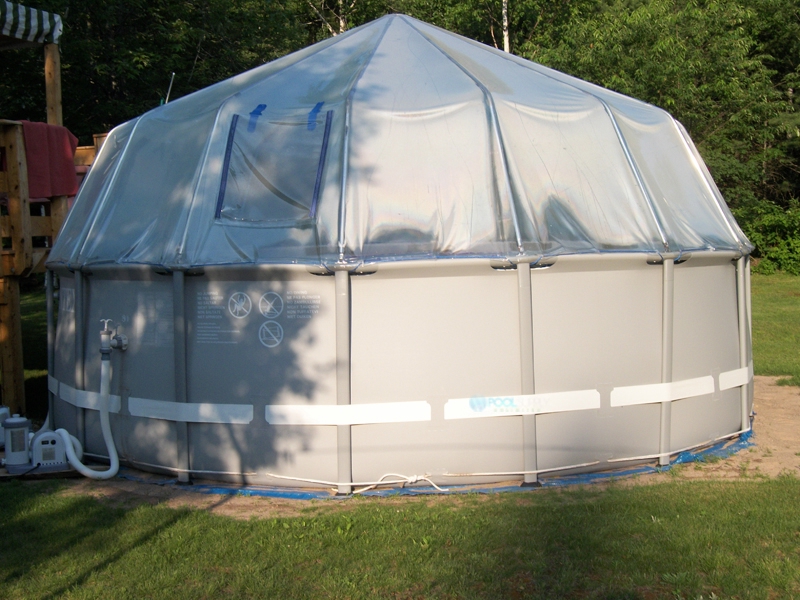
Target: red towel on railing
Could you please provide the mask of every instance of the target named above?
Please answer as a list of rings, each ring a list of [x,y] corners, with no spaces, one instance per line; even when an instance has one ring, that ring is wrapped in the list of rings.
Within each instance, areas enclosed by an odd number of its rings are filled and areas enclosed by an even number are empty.
[[[70,196],[77,194],[78,184],[74,164],[74,157],[78,142],[77,138],[63,126],[32,122],[22,121],[25,141],[29,192],[30,198],[47,198],[55,196]]]

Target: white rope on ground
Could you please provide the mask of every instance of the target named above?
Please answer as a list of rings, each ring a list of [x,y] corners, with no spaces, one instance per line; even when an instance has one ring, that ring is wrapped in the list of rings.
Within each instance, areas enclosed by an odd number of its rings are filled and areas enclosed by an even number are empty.
[[[264,475],[279,479],[309,483],[313,483],[329,487],[336,489],[340,486],[354,486],[352,487],[367,486],[362,489],[353,492],[353,494],[364,492],[379,486],[388,485],[403,485],[417,483],[421,481],[425,481],[439,491],[446,492],[450,490],[438,486],[429,479],[430,475],[417,475],[407,476],[400,474],[389,473],[384,475],[377,481],[361,482],[337,482],[279,475],[273,473],[265,472]],[[388,477],[393,477],[397,479],[390,481],[384,481]]]

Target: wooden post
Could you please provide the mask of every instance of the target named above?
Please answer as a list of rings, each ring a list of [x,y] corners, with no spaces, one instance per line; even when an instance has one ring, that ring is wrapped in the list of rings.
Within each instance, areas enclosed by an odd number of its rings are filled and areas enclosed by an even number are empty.
[[[54,243],[66,218],[69,209],[67,196],[56,196],[51,198],[50,203],[50,207],[51,211],[50,215],[52,236],[53,243]]]
[[[28,178],[23,131],[21,125],[15,125],[4,128],[4,138],[1,143],[6,148],[8,208],[9,215],[10,233],[13,255],[4,254],[3,276],[25,276],[32,265],[32,248],[30,206],[28,184]]]
[[[0,370],[2,377],[2,403],[9,407],[12,414],[25,414],[24,376],[22,348],[19,277],[5,277],[0,280]]]
[[[94,148],[95,152],[92,158],[92,163],[96,158],[99,153],[109,133],[103,133],[101,134],[93,134]]]
[[[11,249],[2,250],[2,270],[0,274],[0,371],[3,403],[11,408],[12,413],[25,414],[24,378],[19,281],[19,277],[28,273],[32,266],[31,224],[27,169],[23,131],[20,123],[6,121],[0,124],[0,146],[4,146],[6,155],[5,190],[8,196],[8,206],[9,214],[3,234],[11,238]]]
[[[61,81],[60,51],[57,43],[44,44],[45,66],[46,98],[47,104],[47,120],[48,124],[63,125]]]

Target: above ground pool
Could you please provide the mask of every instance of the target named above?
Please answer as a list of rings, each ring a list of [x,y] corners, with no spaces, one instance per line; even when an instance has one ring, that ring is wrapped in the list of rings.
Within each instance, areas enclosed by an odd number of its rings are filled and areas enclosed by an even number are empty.
[[[335,485],[342,492],[396,475],[445,485],[535,479],[542,473],[591,471],[647,461],[667,462],[672,454],[749,430],[752,403],[748,241],[738,227],[685,129],[663,110],[400,15],[390,15],[150,111],[109,133],[48,260],[50,299],[58,292],[57,319],[51,318],[51,417],[96,456],[108,456],[99,425],[101,320],[127,339],[127,348],[111,351],[109,408],[114,442],[122,462],[147,470],[241,482],[293,486]]]

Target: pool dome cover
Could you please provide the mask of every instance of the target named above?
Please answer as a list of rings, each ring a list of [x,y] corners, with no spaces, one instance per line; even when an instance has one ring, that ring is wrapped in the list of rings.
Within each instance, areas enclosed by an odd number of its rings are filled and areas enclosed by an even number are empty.
[[[101,263],[144,264],[183,267],[224,264],[369,262],[418,258],[549,256],[609,252],[677,253],[699,250],[732,250],[748,253],[752,247],[735,222],[685,129],[665,111],[402,15],[389,15],[153,110],[112,130],[76,201],[48,263],[77,267]]]

